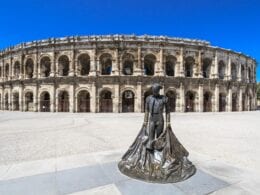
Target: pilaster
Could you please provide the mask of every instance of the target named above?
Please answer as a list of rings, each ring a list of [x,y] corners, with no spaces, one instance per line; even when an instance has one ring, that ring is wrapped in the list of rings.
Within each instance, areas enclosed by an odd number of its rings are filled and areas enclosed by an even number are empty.
[[[180,112],[185,112],[185,93],[183,83],[180,83],[179,93],[179,97],[177,99],[177,111]]]
[[[199,100],[198,106],[198,110],[196,111],[201,112],[203,112],[203,85],[201,84],[199,84],[198,94],[199,96],[198,102]]]
[[[232,111],[232,89],[231,86],[228,90],[228,98],[227,111],[230,112]]]
[[[180,53],[178,63],[178,71],[179,69],[178,76],[180,77],[184,77],[184,60],[183,47],[180,48]]]
[[[214,111],[217,112],[219,111],[219,84],[216,84],[215,87],[215,104]]]
[[[92,82],[91,87],[91,91],[90,106],[90,111],[93,113],[97,112],[97,97],[96,93],[97,95],[97,90],[95,82]]]
[[[115,84],[114,87],[114,91],[113,106],[113,112],[118,113],[119,111],[119,99],[120,95],[119,84]]]
[[[96,74],[96,62],[97,58],[96,53],[96,49],[93,49],[92,51],[92,55],[90,57],[90,76],[96,76],[97,72]]]
[[[135,109],[134,107],[135,112],[140,112],[138,113],[142,112],[142,102],[141,102],[143,98],[142,97],[142,84],[141,82],[137,82],[136,88],[135,103]]]
[[[201,51],[200,49],[198,53],[197,66],[197,77],[199,78],[203,78],[202,71],[202,60]]]
[[[143,70],[142,65],[142,60],[141,47],[142,46],[138,45],[137,54],[137,60],[136,67],[134,69],[134,76],[138,76],[142,75]]]

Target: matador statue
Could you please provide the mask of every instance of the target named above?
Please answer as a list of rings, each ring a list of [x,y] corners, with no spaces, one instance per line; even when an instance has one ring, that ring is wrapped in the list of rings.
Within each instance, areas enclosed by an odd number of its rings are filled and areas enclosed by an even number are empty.
[[[162,88],[158,83],[152,84],[152,95],[148,96],[145,101],[145,111],[144,122],[141,129],[132,145],[129,148],[122,158],[118,165],[119,170],[124,174],[130,177],[150,182],[163,183],[170,183],[179,182],[189,178],[196,173],[196,168],[187,158],[189,154],[188,152],[177,139],[172,130],[170,122],[170,108],[167,96],[161,95],[159,93]],[[166,115],[166,124],[164,128],[164,119],[163,114],[164,108]]]

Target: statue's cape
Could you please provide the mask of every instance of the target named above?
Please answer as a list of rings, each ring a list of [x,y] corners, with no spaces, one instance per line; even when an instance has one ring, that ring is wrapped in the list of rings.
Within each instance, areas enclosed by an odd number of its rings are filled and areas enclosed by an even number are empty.
[[[152,144],[152,148],[147,146],[148,141],[148,137],[146,129],[146,126],[142,126],[142,127],[134,141],[122,158],[118,165],[120,171],[125,174],[131,177],[151,182],[166,183],[183,181],[184,180],[195,174],[196,170],[195,166],[187,159],[188,152],[177,139],[172,130],[171,126],[167,126],[165,130],[159,137],[160,138],[154,140]]]

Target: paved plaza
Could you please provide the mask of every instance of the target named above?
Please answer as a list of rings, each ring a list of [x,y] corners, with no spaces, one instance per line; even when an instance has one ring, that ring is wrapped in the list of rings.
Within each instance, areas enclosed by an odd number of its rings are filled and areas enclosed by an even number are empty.
[[[194,194],[260,194],[260,112],[206,113],[175,113],[171,115],[171,124],[177,137],[190,153],[189,159],[197,166],[197,173],[191,178],[183,182],[172,184],[157,184],[147,183],[126,177],[118,171],[117,164],[121,157],[132,143],[141,127],[143,120],[143,113],[55,113],[11,112],[0,112],[0,195],[14,195],[18,194],[29,195],[69,194],[78,195],[106,194],[110,195],[136,195],[147,194],[151,195]]]

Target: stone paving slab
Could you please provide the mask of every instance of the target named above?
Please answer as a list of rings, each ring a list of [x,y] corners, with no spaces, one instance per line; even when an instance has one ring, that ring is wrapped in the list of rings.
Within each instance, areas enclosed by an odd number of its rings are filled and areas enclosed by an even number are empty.
[[[92,154],[87,154],[81,158],[80,155],[75,155],[70,157],[70,165],[72,165],[74,160],[75,169],[70,166],[62,166],[64,169],[56,170],[50,169],[50,167],[58,167],[52,164],[44,170],[43,165],[52,161],[51,159],[32,162],[23,163],[21,167],[25,168],[22,173],[18,174],[16,179],[12,170],[6,174],[6,178],[13,178],[0,181],[0,194],[7,195],[11,194],[18,195],[28,195],[35,194],[40,195],[53,194],[57,195],[64,194],[110,194],[112,193],[124,195],[130,195],[147,194],[151,195],[194,194],[207,194],[212,193],[217,194],[230,193],[242,193],[250,192],[237,184],[231,183],[225,178],[229,177],[228,171],[225,176],[220,171],[220,175],[216,175],[216,170],[218,170],[227,167],[233,175],[229,175],[238,180],[244,180],[239,177],[243,176],[244,172],[235,167],[212,160],[202,161],[204,160],[197,157],[196,163],[197,171],[195,175],[189,179],[182,182],[171,184],[161,184],[149,183],[130,178],[120,173],[117,167],[119,152],[110,151]],[[65,165],[69,157],[64,158],[64,162],[61,157],[56,161],[61,167],[62,161]],[[93,161],[85,161],[85,165],[83,162],[87,155],[97,160],[95,164]],[[34,167],[41,164],[38,171],[36,168],[30,170],[30,165]],[[109,162],[105,162],[101,163],[100,158],[109,159]],[[211,163],[213,167],[209,168]],[[13,177],[7,175],[9,174]]]
[[[173,129],[179,139],[190,152],[190,159],[198,169],[197,174],[186,181],[174,184],[156,184],[148,183],[129,178],[121,174],[117,168],[117,163],[137,135],[143,120],[143,114],[139,113],[123,114],[105,114],[53,113],[28,113],[0,112],[0,195],[27,195],[72,194],[76,195],[85,194],[110,194],[115,195],[134,194],[161,194],[165,195],[172,194],[246,194],[260,194],[260,151],[259,143],[260,133],[259,129],[260,123],[260,112],[226,113],[177,113],[172,115],[172,121]]]

